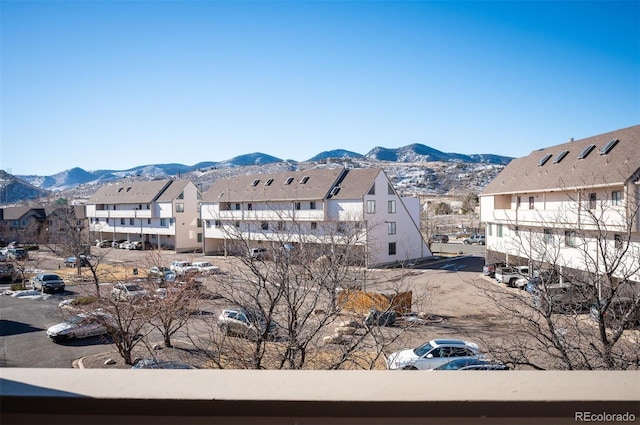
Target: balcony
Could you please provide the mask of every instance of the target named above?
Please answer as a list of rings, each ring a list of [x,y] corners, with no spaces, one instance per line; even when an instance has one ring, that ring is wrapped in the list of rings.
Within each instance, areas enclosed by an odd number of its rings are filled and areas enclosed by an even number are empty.
[[[95,217],[100,218],[152,218],[152,210],[95,210]]]

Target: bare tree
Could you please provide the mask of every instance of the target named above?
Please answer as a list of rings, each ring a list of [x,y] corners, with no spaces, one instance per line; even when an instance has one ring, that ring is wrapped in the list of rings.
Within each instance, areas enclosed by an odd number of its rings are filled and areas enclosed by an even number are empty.
[[[228,306],[240,309],[256,331],[247,341],[230,338],[223,323],[223,332],[212,332],[203,342],[197,343],[205,351],[210,345],[216,348],[208,351],[216,367],[300,369],[319,366],[336,369],[349,362],[364,367],[372,367],[392,338],[383,339],[378,325],[366,327],[362,326],[362,316],[356,319],[345,310],[349,291],[359,291],[378,282],[363,265],[367,263],[363,229],[355,222],[326,223],[318,226],[312,231],[301,228],[309,225],[288,219],[287,224],[272,224],[278,228],[272,230],[265,225],[250,238],[232,225],[227,227],[228,250],[237,256],[238,264],[224,274],[215,276],[216,290]],[[390,292],[400,293],[402,279],[398,279]],[[322,342],[328,331],[332,339],[330,349]],[[214,330],[216,326],[207,318],[202,318],[209,324],[201,328]],[[382,313],[388,313],[394,306],[390,304],[380,308]],[[369,354],[366,361],[357,359],[365,349]],[[264,247],[265,251],[252,255],[256,246]],[[336,328],[350,328],[343,333],[333,332]],[[274,332],[275,323],[279,332]],[[334,354],[327,357],[327,352]]]

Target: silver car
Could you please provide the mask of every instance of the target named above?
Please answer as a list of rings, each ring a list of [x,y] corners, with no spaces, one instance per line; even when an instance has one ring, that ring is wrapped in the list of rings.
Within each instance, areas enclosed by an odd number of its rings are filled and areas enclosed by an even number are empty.
[[[106,323],[109,318],[106,314],[99,311],[92,311],[94,312],[81,313],[71,317],[64,322],[52,326],[47,329],[47,336],[56,342],[74,339],[78,339],[104,335],[108,334]]]

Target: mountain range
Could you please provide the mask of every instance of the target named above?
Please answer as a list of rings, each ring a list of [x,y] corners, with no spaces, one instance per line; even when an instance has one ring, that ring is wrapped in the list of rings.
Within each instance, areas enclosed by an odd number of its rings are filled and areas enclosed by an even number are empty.
[[[6,172],[0,178],[0,188],[5,196],[0,202],[12,203],[39,197],[50,191],[63,191],[82,185],[98,185],[124,178],[137,178],[148,179],[181,176],[196,172],[204,172],[208,170],[276,164],[284,165],[295,170],[301,163],[291,160],[285,160],[266,154],[257,152],[238,156],[227,160],[216,162],[211,161],[201,162],[191,166],[175,163],[142,165],[124,170],[103,170],[87,171],[78,167],[47,176],[31,175],[13,176],[13,181]],[[492,154],[477,154],[469,155],[454,153],[446,153],[422,144],[412,144],[399,148],[375,147],[365,155],[342,149],[321,152],[303,163],[316,163],[356,160],[378,162],[415,163],[433,162],[479,164],[505,165],[513,158]],[[22,183],[22,189],[17,189],[18,181]]]

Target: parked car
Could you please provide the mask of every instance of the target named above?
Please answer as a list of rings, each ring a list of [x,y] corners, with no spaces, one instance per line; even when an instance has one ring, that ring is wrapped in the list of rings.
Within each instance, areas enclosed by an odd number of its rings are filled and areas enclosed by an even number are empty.
[[[463,357],[446,363],[441,365],[436,368],[430,370],[510,370],[507,366],[503,364],[482,359],[471,358],[467,358]]]
[[[129,247],[131,243],[131,241],[126,240],[120,243],[119,242],[118,248],[121,249],[129,249]]]
[[[430,240],[432,243],[439,242],[444,243],[448,243],[449,241],[449,237],[448,235],[440,234],[436,234],[431,236]]]
[[[79,266],[84,267],[90,266],[89,259],[84,255],[80,255],[79,257],[71,256],[66,258],[63,264],[67,267],[75,267]]]
[[[8,260],[15,260],[19,261],[26,260],[30,257],[27,250],[23,248],[7,248],[6,255]]]
[[[161,267],[155,266],[154,266],[149,269],[148,274],[149,278],[163,278],[168,274],[173,272],[169,267],[159,266]]]
[[[532,297],[531,303],[536,308],[546,312],[550,308],[550,312],[561,313],[579,312],[590,307],[594,300],[587,289],[582,286],[569,282],[565,281],[548,284],[540,284],[536,285],[531,289]]]
[[[534,270],[532,274],[535,276],[531,277],[532,278],[524,277],[519,278],[514,282],[513,286],[519,289],[526,290],[527,286],[531,285],[534,286],[538,286],[543,282],[547,284],[558,283],[560,279],[553,272],[546,270]]]
[[[130,302],[139,300],[147,296],[147,292],[144,288],[139,285],[131,283],[123,283],[117,282],[114,286],[111,292],[110,298],[113,302],[124,301]]]
[[[483,274],[490,277],[494,278],[495,276],[496,269],[500,267],[505,267],[507,263],[501,262],[497,262],[495,263],[489,263],[484,265],[483,268]]]
[[[395,370],[401,369],[406,370],[425,370],[432,369],[458,358],[469,358],[478,359],[482,357],[477,345],[472,342],[456,339],[436,339],[428,342],[414,349],[407,349],[392,353],[387,359],[387,365],[388,369]]]
[[[248,310],[243,308],[227,308],[222,311],[218,318],[218,325],[224,335],[235,335],[255,340],[258,337],[264,335],[267,328],[267,320],[260,312]],[[271,320],[268,325],[268,339],[275,339],[277,336],[277,324]]]
[[[1,251],[0,252],[0,262],[3,262],[7,261],[8,258],[5,252]]]
[[[614,328],[619,327],[624,318],[627,313],[630,313],[627,321],[622,325],[626,328],[632,328],[636,326],[640,326],[640,309],[636,305],[634,309],[634,300],[630,297],[619,296],[615,297],[612,297],[609,305],[604,313],[604,322],[607,327]],[[590,307],[590,314],[591,318],[597,321],[599,320],[600,305],[596,302]]]
[[[198,261],[200,262],[196,262],[192,263],[192,267],[196,268],[199,273],[207,275],[210,274],[215,274],[219,272],[219,267],[215,266],[209,262],[207,261]]]
[[[513,267],[507,266],[498,267],[495,272],[495,279],[500,283],[504,283],[508,286],[514,286],[515,282],[520,278],[529,276],[529,266],[517,266]]]
[[[20,275],[12,263],[4,263],[0,265],[0,282],[7,282],[12,283],[18,280]]]
[[[36,290],[40,290],[44,293],[48,292],[61,291],[61,292],[65,290],[65,284],[63,280],[56,274],[48,273],[41,273],[32,279],[31,283],[32,289]]]
[[[485,235],[473,235],[463,240],[463,243],[467,245],[476,244],[480,245],[484,245],[486,244],[486,240]]]
[[[96,247],[103,248],[107,248],[112,246],[113,240],[96,240]]]
[[[106,335],[108,330],[106,325],[108,318],[106,314],[98,310],[96,311],[78,314],[71,317],[64,322],[52,326],[47,329],[47,336],[56,342]]]
[[[198,271],[196,267],[194,267],[190,261],[180,260],[176,260],[171,263],[169,269],[179,276],[182,276],[188,273],[194,273]]]
[[[259,260],[266,259],[267,255],[267,249],[263,248],[251,248],[249,252],[250,257],[254,259]]]
[[[124,240],[126,239],[122,239],[120,240],[113,240],[112,243],[112,248],[120,248],[120,245],[128,241]]]

